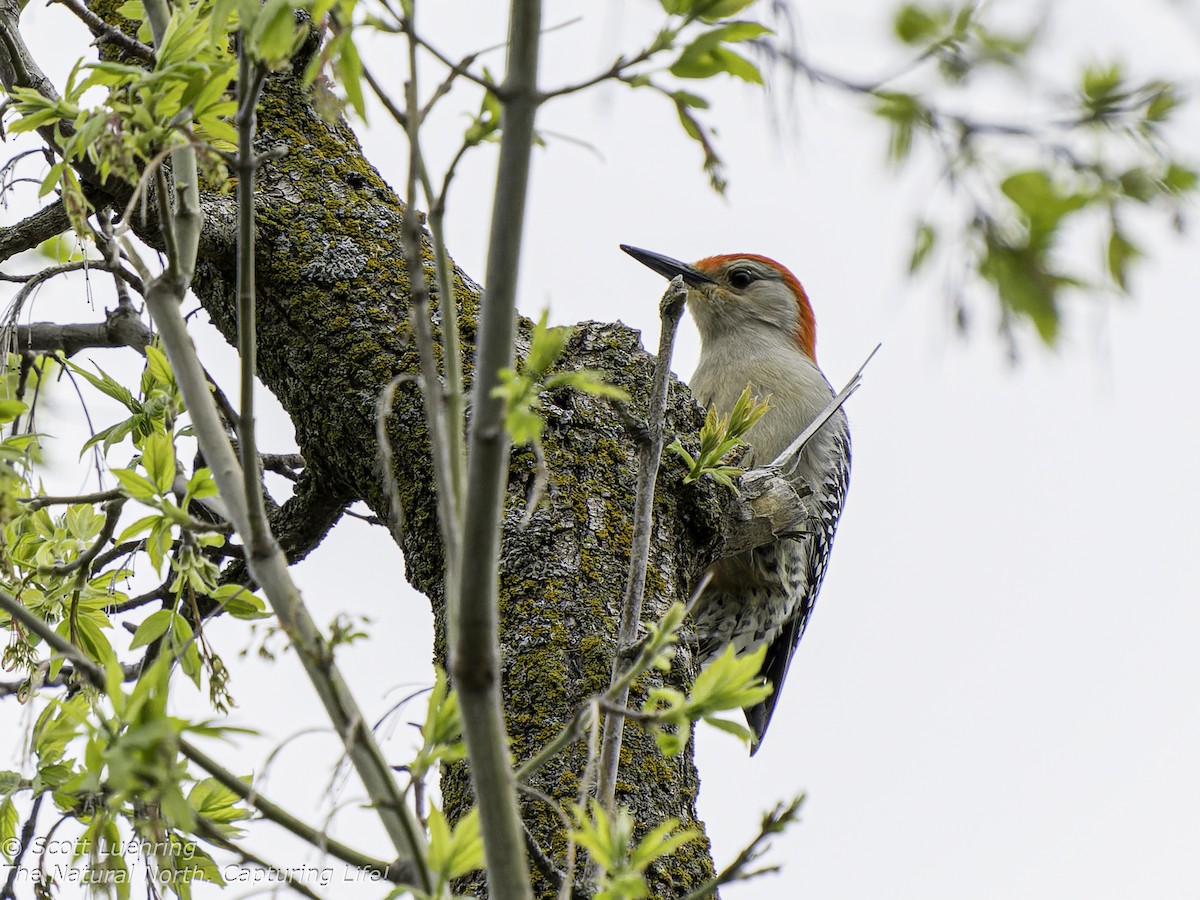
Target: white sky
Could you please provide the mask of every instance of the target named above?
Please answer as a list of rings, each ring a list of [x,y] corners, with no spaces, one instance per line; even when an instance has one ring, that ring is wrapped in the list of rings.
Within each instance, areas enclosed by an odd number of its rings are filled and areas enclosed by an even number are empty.
[[[799,84],[795,101],[773,103],[739,84],[705,85],[732,184],[725,200],[709,192],[697,156],[665,102],[615,87],[552,105],[539,121],[543,130],[593,144],[595,152],[556,138],[536,154],[521,294],[524,313],[549,305],[556,321],[621,319],[657,342],[656,302],[664,283],[616,250],[625,241],[686,259],[741,250],[764,253],[789,265],[807,286],[818,315],[820,361],[835,385],[844,382],[878,340],[884,343],[850,409],[855,448],[853,485],[820,604],[792,668],[769,738],[754,760],[728,735],[700,734],[701,808],[722,866],[752,834],[762,810],[800,791],[808,792],[802,823],[774,843],[784,873],[725,891],[726,898],[848,900],[1189,898],[1200,892],[1200,745],[1197,560],[1200,418],[1183,393],[1196,380],[1196,242],[1139,219],[1130,223],[1152,260],[1136,269],[1132,300],[1097,290],[1070,303],[1062,348],[1047,352],[1029,338],[1020,368],[1009,368],[994,337],[994,306],[976,297],[971,338],[955,337],[940,280],[906,281],[914,210],[938,211],[937,176],[919,165],[898,175],[884,166],[885,131],[847,98]],[[367,710],[379,715],[411,685],[429,682],[430,622],[424,600],[398,585],[402,559],[381,530],[347,522],[298,572],[321,622],[344,610],[373,618],[374,645],[342,657]],[[1200,31],[1179,4],[1054,3],[1045,72],[1122,52],[1136,73],[1177,78],[1197,87]],[[238,771],[261,768],[275,741],[321,719],[291,657],[272,667],[253,661],[236,668],[237,720],[273,735],[219,751]],[[801,43],[816,61],[849,75],[876,75],[900,57],[885,40],[887,2],[798,4]],[[547,37],[542,85],[570,82],[639,47],[657,22],[656,3],[623,1],[593,6],[584,21]],[[482,279],[494,152],[486,150],[466,163],[451,198],[450,247],[464,269]],[[321,801],[334,751],[328,735],[302,737],[281,752],[265,790],[298,810]],[[452,55],[503,40],[500,4],[462,2],[431,7],[421,27]],[[363,143],[392,185],[403,183],[404,141],[377,116]],[[430,153],[447,153],[474,102],[463,91],[427,138]],[[60,17],[32,4],[25,15],[64,54]],[[686,376],[695,365],[699,338],[687,325],[674,367]],[[352,840],[371,822],[364,814],[341,810],[333,831]],[[1200,115],[1191,109],[1177,145],[1198,146]],[[577,16],[577,5],[554,1],[545,16],[549,25]],[[316,860],[297,848],[274,854],[289,866]],[[223,625],[229,664],[245,640]],[[1077,258],[1091,260],[1099,238],[1079,238]],[[378,70],[400,84],[379,41]],[[1002,98],[1005,113],[1024,110],[1024,99]],[[207,339],[204,352],[229,354]],[[395,753],[411,739],[400,729]]]

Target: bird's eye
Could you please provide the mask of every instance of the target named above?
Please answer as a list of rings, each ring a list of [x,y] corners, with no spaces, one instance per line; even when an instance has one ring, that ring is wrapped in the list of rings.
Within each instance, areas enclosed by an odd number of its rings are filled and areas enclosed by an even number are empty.
[[[756,280],[756,276],[750,269],[738,268],[729,272],[728,279],[731,286],[737,289],[744,289]]]

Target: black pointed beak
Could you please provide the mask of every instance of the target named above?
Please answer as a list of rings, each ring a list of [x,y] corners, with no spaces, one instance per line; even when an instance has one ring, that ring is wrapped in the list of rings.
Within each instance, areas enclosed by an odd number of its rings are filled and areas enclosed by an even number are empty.
[[[627,245],[621,243],[620,248],[628,254],[657,273],[669,279],[680,275],[686,284],[692,287],[699,287],[703,285],[716,283],[713,279],[691,265],[661,254]]]

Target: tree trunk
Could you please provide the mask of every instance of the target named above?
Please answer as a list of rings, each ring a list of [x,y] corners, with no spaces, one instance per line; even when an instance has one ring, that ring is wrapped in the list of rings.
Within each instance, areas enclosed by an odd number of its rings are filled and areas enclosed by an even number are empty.
[[[382,518],[393,512],[378,467],[375,400],[395,376],[418,372],[416,348],[408,338],[409,295],[401,245],[402,203],[363,156],[354,135],[344,124],[327,124],[313,111],[299,82],[278,76],[265,93],[260,115],[259,152],[283,145],[288,154],[261,170],[257,210],[259,374],[290,415],[316,487],[331,498],[361,498]],[[514,450],[499,565],[502,662],[507,721],[515,760],[525,759],[556,734],[584,699],[607,686],[629,554],[637,444],[607,401],[564,390],[542,398],[549,485],[527,528],[520,527],[534,475],[533,453]],[[403,522],[400,539],[410,582],[431,599],[436,621],[436,659],[445,668],[445,612],[441,582],[442,562],[423,409],[417,384],[409,379],[398,388],[388,425]],[[719,539],[720,502],[709,484],[682,485],[683,466],[672,457],[664,460],[655,506],[656,522],[644,616],[652,621],[673,601],[686,599]],[[689,748],[679,760],[665,760],[637,725],[627,725],[617,797],[645,827],[672,815],[694,826],[698,779]],[[620,324],[585,323],[571,339],[561,366],[598,368],[630,392],[633,415],[645,417],[653,360],[640,346],[638,334]],[[217,327],[231,343],[235,340],[233,224],[226,201],[213,198],[205,206],[209,221],[194,289]],[[713,875],[707,839],[688,844],[651,874],[653,896],[681,895]],[[536,787],[562,802],[574,800],[585,754],[577,745],[537,775]],[[540,846],[561,866],[566,833],[548,804],[524,795],[523,816]],[[460,272],[457,281],[462,341],[469,368],[481,289]],[[668,417],[669,433],[695,431],[701,420],[686,388],[674,382]],[[442,789],[450,816],[461,814],[472,802],[466,773],[458,766],[443,775]],[[680,689],[691,679],[686,649],[668,675],[643,678],[630,701],[635,706],[656,677]],[[538,896],[554,896],[550,882],[538,875]],[[429,246],[422,252],[434,281]]]

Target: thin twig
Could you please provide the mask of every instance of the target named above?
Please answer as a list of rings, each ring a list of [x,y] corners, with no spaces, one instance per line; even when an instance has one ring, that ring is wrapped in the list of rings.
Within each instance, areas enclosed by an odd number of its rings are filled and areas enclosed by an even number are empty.
[[[265,818],[286,829],[315,847],[354,867],[376,874],[394,883],[401,883],[403,877],[411,873],[400,872],[397,867],[340,842],[330,837],[266,798],[254,787],[184,738],[180,743],[180,750],[182,754],[251,806]]]
[[[447,581],[457,572],[461,537],[458,488],[451,472],[452,465],[441,379],[438,372],[430,311],[429,287],[420,253],[422,234],[416,205],[421,156],[419,141],[420,118],[418,99],[416,52],[417,44],[411,17],[406,22],[409,74],[406,86],[406,124],[409,147],[406,200],[402,221],[403,237],[402,243],[404,262],[408,277],[413,332],[418,351],[422,392],[436,487],[439,529],[445,550]],[[446,591],[448,598],[456,595],[453,584],[448,584]]]
[[[377,98],[392,117],[401,127],[407,128],[407,115],[395,103],[374,76],[368,67],[363,66],[362,73],[364,78]]]
[[[240,362],[240,405],[238,411],[238,431],[243,481],[242,487],[247,503],[249,533],[246,537],[252,554],[268,554],[274,542],[267,516],[256,441],[255,400],[255,380],[257,376],[257,343],[255,295],[255,218],[254,195],[257,165],[253,144],[256,131],[256,106],[266,75],[265,68],[253,61],[245,46],[247,38],[244,32],[239,35],[238,50],[237,111],[235,119],[238,136],[237,173],[237,321]]]
[[[5,853],[10,856],[10,860],[7,864],[10,870],[3,887],[0,891],[0,900],[15,900],[16,896],[15,889],[17,878],[22,875],[28,875],[28,871],[22,865],[25,854],[34,841],[37,819],[46,793],[39,793],[34,797],[30,812],[22,828],[18,848],[15,853],[11,853],[11,848]]]
[[[619,78],[625,74],[629,69],[649,59],[662,49],[666,49],[668,44],[657,49],[653,46],[645,48],[633,57],[619,56],[608,69],[594,76],[583,81],[548,91],[544,91],[539,94],[539,102],[543,103],[549,100],[568,95],[584,90],[602,82]]]
[[[209,842],[238,855],[243,863],[249,863],[272,873],[276,879],[298,893],[313,900],[322,900],[321,896],[289,870],[267,862],[261,857],[231,840],[213,823],[200,815],[196,821],[196,832]]]
[[[506,94],[506,87],[499,84],[484,76],[477,75],[468,69],[463,69],[460,74],[469,80],[491,92],[503,102],[507,99]],[[418,44],[451,70],[457,70],[460,65],[439,51],[425,40],[414,34],[414,38]]]
[[[26,507],[27,511],[32,512],[48,506],[55,505],[94,504],[115,500],[122,497],[121,491],[115,489],[71,496],[45,495],[28,498],[19,498],[19,502],[23,503]]]
[[[747,867],[769,850],[769,845],[762,846],[771,836],[782,832],[796,820],[804,798],[801,794],[786,805],[780,804],[763,816],[758,833],[746,847],[742,849],[734,860],[712,879],[686,895],[682,900],[698,900],[715,895],[721,886],[737,881],[746,881],[756,876],[777,871],[779,866],[768,866],[747,872]]]
[[[33,674],[28,678],[16,681],[0,682],[0,697],[13,696],[20,697],[33,689],[48,688],[69,688],[77,684],[75,668],[69,664],[64,664],[53,677],[46,676],[45,672],[49,667],[49,663],[44,661],[38,664],[35,678]],[[123,682],[129,682],[137,679],[142,669],[142,661],[122,664]]]
[[[89,9],[79,0],[51,0],[65,6],[82,21],[99,40],[108,43],[114,44],[128,55],[148,63],[154,63],[156,57],[153,49],[131,37],[115,26],[103,20]]]
[[[659,352],[654,372],[648,419],[649,440],[642,444],[640,450],[629,567],[611,679],[614,684],[620,680],[625,664],[622,654],[636,639],[641,616],[653,526],[653,499],[664,442],[664,422],[671,361],[677,328],[683,313],[688,290],[679,277],[671,282],[660,303],[661,326]],[[596,798],[610,813],[613,808],[624,720],[620,713],[613,711],[605,718]],[[613,703],[617,707],[625,707],[628,697],[628,689],[618,693]]]

